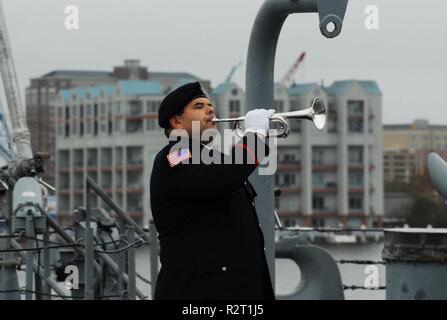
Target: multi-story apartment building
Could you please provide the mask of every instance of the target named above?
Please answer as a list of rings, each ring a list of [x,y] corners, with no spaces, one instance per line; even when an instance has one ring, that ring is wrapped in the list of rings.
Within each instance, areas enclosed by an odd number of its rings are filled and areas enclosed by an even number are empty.
[[[424,171],[427,165],[427,156],[429,152],[434,151],[438,153],[442,156],[447,156],[447,125],[430,125],[428,120],[418,119],[409,124],[392,124],[383,126],[384,138],[384,163],[385,181],[405,182],[406,183],[410,182],[412,175],[416,173],[420,173]]]
[[[65,225],[71,222],[73,208],[85,205],[86,197],[84,188],[86,177],[90,177],[111,196],[115,202],[141,225],[147,225],[150,217],[149,199],[149,179],[154,158],[161,148],[167,143],[167,139],[158,124],[158,109],[165,92],[177,87],[173,85],[169,88],[164,87],[160,81],[148,80],[123,80],[113,84],[108,84],[62,90],[55,101],[56,115],[56,130],[57,204],[58,220]],[[185,78],[185,74],[181,74],[177,85],[187,81],[196,81],[197,77]],[[92,206],[106,206],[104,202],[92,197]],[[172,73],[163,78],[173,78]]]
[[[278,169],[275,175],[275,185],[282,190],[282,196],[276,200],[275,206],[284,225],[329,226],[348,225],[354,227],[363,225],[370,226],[375,222],[381,224],[383,213],[383,146],[381,93],[375,81],[336,81],[332,86],[326,87],[316,84],[303,84],[288,88],[275,85],[274,106],[278,113],[308,108],[315,97],[322,97],[328,109],[328,123],[324,131],[317,131],[309,121],[293,120],[289,122],[291,132],[288,138],[278,140]],[[214,90],[217,111],[221,117],[234,117],[246,112],[244,92],[235,85],[226,83],[219,86]]]
[[[64,89],[109,84],[115,84],[121,80],[146,80],[159,81],[163,89],[163,93],[167,92],[178,83],[182,81],[199,80],[199,78],[187,73],[183,73],[149,72],[147,67],[140,66],[140,60],[125,60],[124,66],[115,66],[111,72],[95,71],[86,71],[58,70],[50,72],[38,78],[31,79],[30,86],[26,88],[26,105],[27,121],[31,135],[31,140],[33,151],[45,151],[49,153],[51,158],[45,162],[45,172],[43,176],[44,180],[54,186],[54,181],[55,169],[54,165],[55,157],[55,138],[54,134],[55,130],[54,125],[55,121],[53,100],[58,94],[60,90]],[[203,81],[203,87],[211,93],[210,81]]]
[[[77,71],[60,70],[50,72],[38,78],[31,79],[31,84],[26,89],[26,113],[27,121],[31,136],[31,142],[33,151],[48,152],[51,156],[45,163],[45,172],[43,176],[44,180],[53,185],[55,184],[55,169],[54,165],[55,157],[55,136],[54,123],[55,121],[53,101],[59,90],[73,87],[93,85],[103,83],[111,83],[116,82],[110,72],[87,71]]]
[[[348,225],[353,227],[380,223],[383,212],[383,143],[381,103],[381,92],[374,81],[338,81],[329,87],[307,84],[286,88],[276,85],[274,106],[278,113],[307,108],[316,96],[322,97],[328,108],[328,126],[322,131],[317,131],[309,121],[295,120],[290,122],[291,132],[288,139],[278,139],[278,169],[275,175],[276,186],[282,189],[282,196],[276,200],[276,208],[285,225],[329,226]],[[165,93],[177,86],[150,81],[120,81],[116,84],[63,90],[56,101],[57,121],[58,214],[60,220],[68,222],[73,208],[85,203],[84,181],[87,175],[97,181],[116,202],[142,224],[146,224],[150,218],[148,181],[154,157],[167,141],[157,124],[158,107]],[[212,90],[212,99],[218,117],[236,117],[246,113],[245,92],[233,83],[224,83]],[[179,78],[177,85],[186,81]]]

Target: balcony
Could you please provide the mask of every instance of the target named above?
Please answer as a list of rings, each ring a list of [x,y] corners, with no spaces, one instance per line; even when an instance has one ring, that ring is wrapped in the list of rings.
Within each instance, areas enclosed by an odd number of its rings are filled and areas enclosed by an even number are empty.
[[[285,171],[300,171],[301,169],[301,165],[300,161],[293,161],[295,162],[290,161],[284,162],[286,161],[283,161],[278,164],[278,170]]]
[[[320,218],[327,217],[336,217],[338,216],[338,212],[336,210],[327,208],[322,208],[324,209],[313,209],[312,217]]]
[[[365,212],[361,209],[350,209],[348,215],[351,217],[363,217],[367,216]]]
[[[284,187],[280,186],[280,187],[282,194],[290,194],[299,193],[301,192],[301,188],[299,187],[290,186],[286,186]]]
[[[337,164],[330,164],[318,163],[314,163],[312,166],[312,170],[315,171],[336,171],[337,169]]]
[[[300,211],[291,211],[277,210],[277,213],[279,217],[298,217],[302,216],[302,212]]]
[[[127,171],[140,171],[144,170],[144,165],[142,164],[130,164],[126,167]],[[122,170],[120,169],[119,169],[117,170]]]
[[[349,171],[362,171],[364,167],[363,164],[357,163],[350,163],[348,167]]]
[[[349,186],[349,193],[362,193],[364,192],[364,188],[363,187],[355,186]]]
[[[317,187],[313,187],[313,193],[337,193],[337,189],[336,187],[332,187],[316,186]]]

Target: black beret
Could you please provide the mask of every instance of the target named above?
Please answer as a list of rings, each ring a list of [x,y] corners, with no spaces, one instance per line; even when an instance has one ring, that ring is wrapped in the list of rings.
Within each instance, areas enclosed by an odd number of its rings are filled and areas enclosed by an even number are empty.
[[[208,98],[204,91],[203,91],[199,82],[192,82],[181,86],[169,93],[162,101],[160,105],[158,116],[160,128],[161,127],[165,129],[170,127],[169,119],[175,115],[180,114],[183,109],[188,103],[197,98],[202,97]]]

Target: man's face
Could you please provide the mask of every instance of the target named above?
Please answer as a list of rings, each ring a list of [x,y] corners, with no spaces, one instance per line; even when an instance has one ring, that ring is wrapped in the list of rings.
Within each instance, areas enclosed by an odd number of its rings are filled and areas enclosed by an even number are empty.
[[[214,110],[210,102],[207,98],[201,97],[193,100],[185,106],[182,114],[175,116],[171,118],[171,126],[175,129],[185,129],[191,137],[192,135],[192,121],[200,121],[200,135],[204,131],[211,128],[216,129],[216,124],[211,121],[215,116]]]

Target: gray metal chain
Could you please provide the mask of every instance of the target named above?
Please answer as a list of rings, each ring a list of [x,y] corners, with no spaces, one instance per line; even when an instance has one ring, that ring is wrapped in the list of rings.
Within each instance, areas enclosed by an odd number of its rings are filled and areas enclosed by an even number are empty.
[[[368,265],[372,265],[377,264],[386,265],[386,263],[385,261],[381,261],[363,260],[346,260],[342,259],[340,260],[336,260],[336,263],[345,264],[353,264]]]
[[[151,285],[151,281],[145,278],[140,274],[137,272],[136,271],[136,275],[139,279],[148,284]]]
[[[373,291],[381,290],[385,290],[386,288],[386,286],[372,287],[359,286],[353,285],[349,286],[347,285],[343,285],[343,289],[346,290],[375,290]]]

